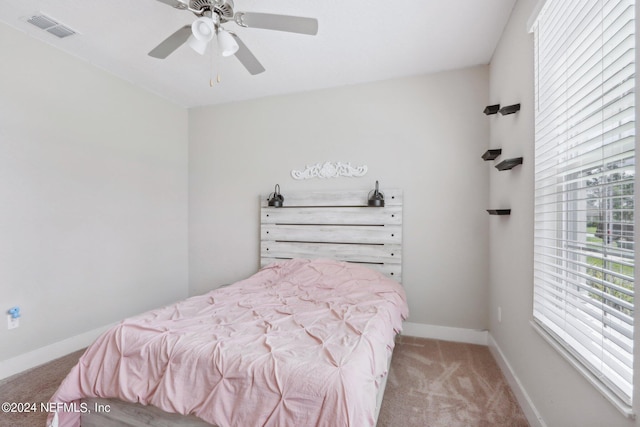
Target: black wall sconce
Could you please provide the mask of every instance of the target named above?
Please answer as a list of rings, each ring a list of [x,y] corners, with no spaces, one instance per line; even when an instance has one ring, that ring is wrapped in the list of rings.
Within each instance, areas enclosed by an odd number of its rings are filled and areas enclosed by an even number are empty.
[[[375,184],[375,189],[369,192],[368,205],[370,207],[384,207],[384,195],[383,193],[379,191],[379,184],[377,180]]]
[[[277,185],[276,183],[274,192],[269,195],[268,200],[268,206],[275,207],[281,207],[283,206],[284,198],[280,193],[280,188],[278,183]]]

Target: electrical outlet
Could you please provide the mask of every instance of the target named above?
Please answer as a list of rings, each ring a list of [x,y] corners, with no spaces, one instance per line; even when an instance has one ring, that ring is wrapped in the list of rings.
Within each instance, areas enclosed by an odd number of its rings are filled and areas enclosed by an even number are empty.
[[[19,327],[19,318],[14,318],[12,315],[8,314],[7,317],[7,327],[10,331],[10,329],[14,329]]]
[[[500,305],[497,309],[497,319],[500,324],[502,320],[502,311]]]

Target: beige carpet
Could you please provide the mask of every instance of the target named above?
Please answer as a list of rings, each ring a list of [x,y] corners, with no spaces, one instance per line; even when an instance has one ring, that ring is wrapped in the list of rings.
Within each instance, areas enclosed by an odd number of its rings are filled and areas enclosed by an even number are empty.
[[[40,411],[40,402],[46,403],[56,390],[63,379],[85,350],[81,350],[27,371],[4,380],[0,382],[0,402],[25,403],[35,403],[37,407],[35,412],[11,413],[0,412],[0,427],[45,427],[46,413]]]
[[[529,425],[504,377],[486,346],[458,343],[401,336],[395,350],[380,415],[378,422],[379,427],[435,426],[440,427],[522,427]]]
[[[487,348],[483,346],[423,339],[403,336],[398,338],[378,423],[378,427],[524,427],[528,424],[505,380]],[[0,382],[0,402],[47,402],[71,367],[76,363],[82,352],[77,352]],[[45,425],[46,414],[37,411],[23,414],[0,413],[0,427],[41,427]]]

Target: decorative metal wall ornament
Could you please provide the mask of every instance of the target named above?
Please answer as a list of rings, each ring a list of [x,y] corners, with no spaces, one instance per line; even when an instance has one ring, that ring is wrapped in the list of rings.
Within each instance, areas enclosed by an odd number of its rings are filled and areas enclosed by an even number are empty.
[[[300,171],[292,170],[291,174],[293,178],[298,180],[314,178],[322,178],[320,179],[342,177],[359,177],[363,176],[367,173],[368,169],[366,165],[355,167],[351,166],[351,163],[333,162],[326,161],[322,164],[318,163],[314,165],[307,165],[305,170]]]

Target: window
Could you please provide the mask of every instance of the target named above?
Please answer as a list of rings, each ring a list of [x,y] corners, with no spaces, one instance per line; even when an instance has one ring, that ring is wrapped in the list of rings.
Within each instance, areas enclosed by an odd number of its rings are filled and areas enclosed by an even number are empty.
[[[635,17],[635,0],[547,0],[533,27],[535,44],[535,196],[534,265],[534,293],[533,314],[535,322],[581,366],[587,369],[592,380],[607,390],[607,394],[622,407],[631,406],[633,390],[634,242],[635,122]]]

